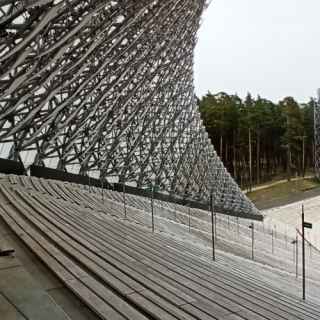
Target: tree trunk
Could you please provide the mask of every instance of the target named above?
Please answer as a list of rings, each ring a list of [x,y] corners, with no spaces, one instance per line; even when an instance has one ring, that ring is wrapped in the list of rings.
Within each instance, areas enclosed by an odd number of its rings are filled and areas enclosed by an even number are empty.
[[[249,128],[248,136],[249,142],[248,140],[249,146],[249,189],[251,192],[252,188],[252,153],[251,136],[251,128]]]
[[[312,170],[313,168],[312,172],[315,173],[315,144],[313,141],[312,146]]]
[[[288,144],[287,159],[287,178],[289,182],[291,179],[291,149],[290,144]]]
[[[236,152],[236,138],[235,129],[233,132],[234,136],[233,141],[233,174],[236,180],[237,174],[237,167],[236,169],[237,165]]]
[[[303,136],[302,145],[302,176],[304,179],[305,173],[305,136]]]
[[[256,158],[256,166],[257,164],[256,170],[256,174],[257,175],[256,180],[258,185],[260,182],[260,132],[258,129],[257,134],[257,141]]]
[[[228,162],[228,142],[226,139],[225,150],[225,163],[227,166]]]

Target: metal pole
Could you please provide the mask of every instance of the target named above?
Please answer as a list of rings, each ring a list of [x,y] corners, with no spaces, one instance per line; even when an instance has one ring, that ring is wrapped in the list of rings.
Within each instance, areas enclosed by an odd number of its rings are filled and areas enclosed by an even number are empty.
[[[309,255],[310,261],[312,258],[312,246],[310,242],[309,244]]]
[[[101,180],[102,188],[102,201],[104,204],[104,191],[103,184],[103,180]]]
[[[305,296],[305,240],[304,223],[304,206],[302,203],[302,283],[303,291],[302,298],[304,301],[306,297]]]
[[[154,199],[153,190],[154,190],[152,185],[151,189],[152,187],[151,192],[151,208],[152,224],[152,231],[154,234],[154,208],[153,203]]]
[[[252,240],[252,260],[254,260],[254,223],[252,222],[250,226],[251,230]]]
[[[123,196],[124,210],[124,214],[125,220],[127,218],[126,205],[125,189],[125,184],[123,182]]]
[[[212,258],[214,262],[215,260],[215,235],[214,218],[214,213],[213,200],[213,196],[211,193],[210,198],[210,203],[211,215],[211,219],[212,235]]]
[[[290,242],[294,245],[293,248],[293,261],[295,264],[296,250],[296,242],[294,241]]]
[[[299,262],[298,257],[298,235],[296,235],[296,278],[298,278],[298,260]]]

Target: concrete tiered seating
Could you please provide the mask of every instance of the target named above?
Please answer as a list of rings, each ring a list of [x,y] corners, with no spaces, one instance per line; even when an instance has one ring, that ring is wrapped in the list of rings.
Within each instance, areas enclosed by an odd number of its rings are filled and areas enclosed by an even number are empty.
[[[159,201],[155,201],[154,206],[156,230],[164,231],[174,236],[178,233],[178,238],[183,237],[185,242],[191,242],[198,246],[198,250],[202,250],[202,246],[211,246],[211,218],[207,212],[202,210],[192,209],[182,206],[170,203]],[[294,276],[295,272],[295,260],[294,247],[290,242],[295,239],[289,236],[289,233],[282,233],[273,226],[255,223],[255,260],[282,270],[286,273],[291,272]],[[251,231],[248,227],[251,222],[244,219],[239,219],[235,217],[227,217],[223,215],[217,214],[217,226],[216,230],[218,235],[217,240],[218,247],[225,251],[231,252],[244,257],[251,258]],[[150,199],[126,194],[125,201],[128,213],[127,218],[132,219],[146,225],[151,226],[151,215],[150,217],[151,206]],[[89,197],[95,197],[95,201],[101,202],[102,194],[110,199],[116,199],[117,209],[118,207],[117,215],[124,216],[123,193],[104,191],[91,187]],[[307,277],[317,281],[313,286],[319,286],[319,276],[320,256],[315,252],[309,255],[309,248],[307,248]],[[301,249],[299,248],[299,276],[301,274]],[[295,286],[298,292],[300,289],[300,283],[296,281]],[[284,285],[281,280],[274,283],[281,287]],[[88,186],[79,186],[84,190],[89,189]],[[210,249],[203,254],[208,256]],[[129,210],[129,207],[139,209],[137,210]],[[299,247],[302,246],[299,240]],[[270,235],[272,230],[273,236]],[[191,226],[189,229],[189,222]]]
[[[109,206],[108,212],[120,217],[124,217],[124,201],[130,213],[126,218],[147,225],[151,226],[151,204],[149,199],[128,194],[123,195],[122,193],[87,186],[73,185],[70,190],[70,185],[62,182],[39,179],[45,185],[42,187],[55,197],[73,200],[67,195],[71,192],[78,204],[83,202],[87,207],[94,208],[100,207],[100,209],[105,211],[105,205]],[[157,230],[168,232],[174,235],[178,233],[180,237],[184,235],[186,241],[193,239],[198,243],[206,246],[210,245],[211,239],[211,218],[207,212],[202,210],[192,209],[178,205],[155,200],[154,203],[155,221]],[[255,223],[255,260],[283,270],[287,272],[295,273],[295,261],[294,248],[291,243],[294,239],[288,230],[285,234],[280,232],[272,226],[265,225],[260,223]],[[219,248],[232,253],[249,258],[251,257],[251,231],[248,227],[250,222],[244,219],[240,219],[233,217],[226,217],[217,213],[216,220],[217,243]],[[312,252],[308,247],[307,256],[306,254],[308,268],[313,270],[307,274],[314,279],[320,279],[320,254],[316,251]],[[36,178],[31,178],[31,182],[35,185],[39,183]],[[301,263],[299,266],[299,274],[301,274]],[[82,193],[83,189],[90,192]],[[38,185],[37,190],[41,191]],[[191,232],[193,237],[189,237]],[[301,256],[301,249],[299,253]]]
[[[68,196],[71,201],[76,200],[78,204],[83,203],[91,209],[98,208],[105,212],[105,206],[108,205],[108,212],[120,217],[124,216],[124,197],[128,212],[127,219],[151,226],[151,217],[150,213],[151,209],[150,199],[126,194],[125,198],[122,193],[85,186],[75,185],[70,189],[70,184],[66,184],[62,182],[46,180],[40,179],[50,194],[59,198]],[[210,217],[208,212],[202,210],[190,209],[186,207],[161,201],[154,201],[154,207],[156,228],[160,231],[164,231],[172,235],[179,234],[179,237],[184,236],[185,241],[192,241],[205,246],[211,246],[211,232]],[[271,226],[255,223],[255,260],[283,270],[287,272],[295,273],[295,261],[294,248],[291,242],[295,239],[287,234],[283,234],[275,229],[271,232]],[[226,217],[217,213],[216,222],[217,240],[218,247],[225,251],[249,258],[251,257],[251,231],[248,227],[250,223],[244,219],[238,219],[234,217]],[[308,269],[308,277],[316,280],[320,278],[320,256],[318,251],[312,252],[308,249],[306,257]],[[38,183],[36,178],[30,178],[34,185]],[[299,265],[299,273],[301,276],[301,262]],[[73,199],[67,195],[71,192]],[[82,193],[83,189],[90,192]],[[299,250],[299,261],[301,254],[301,250]]]
[[[211,218],[207,211],[192,209],[180,205],[154,200],[155,223],[157,230],[169,233],[173,236],[179,233],[179,238],[184,237],[185,242],[191,241],[202,246],[211,246]],[[290,243],[295,239],[288,233],[282,233],[273,226],[255,223],[255,260],[293,274],[295,273],[295,263],[294,246]],[[216,230],[218,235],[217,240],[218,248],[244,257],[251,258],[251,231],[248,227],[251,222],[244,219],[239,219],[235,217],[227,217],[223,215],[217,214],[216,218],[217,224]],[[93,187],[75,185],[74,187],[90,191],[87,195],[91,198],[91,202],[100,203],[106,199],[113,199],[112,209],[117,208],[117,215],[124,216],[124,201],[130,214],[127,214],[127,218],[149,226],[151,225],[151,201],[149,199],[128,194],[124,194],[118,192],[106,191]],[[307,259],[308,277],[317,280],[320,278],[319,270],[320,262],[320,253],[314,252],[310,255],[308,250],[306,257]],[[301,263],[299,263],[299,275],[301,275]],[[299,261],[301,258],[301,251],[299,248]]]
[[[173,234],[178,233],[185,236],[187,242],[190,238],[190,233],[195,237],[196,241],[202,245],[208,246],[211,242],[211,218],[208,212],[162,201],[155,200],[154,204],[155,220],[156,228],[161,231],[165,231]],[[277,229],[276,226],[262,223],[255,223],[255,260],[283,270],[287,272],[295,273],[295,260],[294,247],[291,242],[295,239],[295,230],[293,228],[280,232],[280,228]],[[249,229],[250,221],[233,217],[227,217],[218,213],[216,214],[216,237],[218,248],[247,258],[251,258],[251,229]],[[128,194],[126,194],[124,198],[122,193],[109,191],[103,191],[97,188],[91,187],[88,194],[94,203],[101,203],[102,196],[112,201],[114,208],[117,207],[117,211],[120,217],[124,215],[124,201],[127,207],[136,208],[126,217],[147,225],[151,225],[151,203],[150,199]],[[319,252],[307,247],[307,254],[306,254],[308,269],[312,268],[308,275],[314,279],[320,279],[320,256]],[[84,190],[89,186],[76,186]],[[301,274],[301,264],[299,264],[299,274]],[[301,250],[299,249],[299,260],[301,257]]]
[[[236,267],[236,263],[230,264],[231,258],[213,263],[196,247],[176,241],[161,234],[151,233],[147,228],[119,218],[123,216],[123,207],[117,194],[111,195],[112,191],[108,191],[113,200],[98,198],[99,190],[91,190],[91,193],[76,185],[27,177],[10,176],[0,180],[0,215],[13,230],[40,259],[78,296],[103,319],[219,319],[223,320],[252,319],[299,319],[303,320],[319,318],[320,307],[312,302],[303,302],[290,294],[274,289],[271,283],[264,282]],[[138,199],[141,206],[139,209],[128,206],[128,217],[141,217],[142,206],[148,205],[143,199]]]

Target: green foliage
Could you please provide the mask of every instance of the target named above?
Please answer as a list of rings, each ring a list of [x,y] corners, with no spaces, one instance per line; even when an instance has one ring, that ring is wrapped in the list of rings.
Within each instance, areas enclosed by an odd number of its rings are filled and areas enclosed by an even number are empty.
[[[229,95],[223,92],[215,94],[209,92],[199,100],[200,112],[209,135],[219,155],[235,178],[244,188],[250,183],[249,170],[251,164],[252,180],[254,184],[269,180],[276,176],[287,175],[289,179],[291,175],[304,174],[306,168],[313,166],[313,109],[315,101],[311,99],[308,103],[300,105],[291,97],[286,97],[278,103],[259,97],[253,98],[249,92],[244,101],[236,95]]]

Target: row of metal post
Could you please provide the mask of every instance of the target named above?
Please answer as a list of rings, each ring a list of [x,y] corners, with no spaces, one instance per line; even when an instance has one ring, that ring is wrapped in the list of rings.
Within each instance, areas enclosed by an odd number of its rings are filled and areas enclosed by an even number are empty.
[[[212,233],[212,247],[214,247],[214,238],[216,238],[216,216],[214,212],[214,207],[212,197],[211,195],[210,200],[211,215]],[[152,188],[150,200],[151,200],[151,210],[152,228],[152,232],[154,232],[154,203],[153,188]],[[251,255],[253,260],[254,258],[254,224],[253,221],[249,227],[251,229],[252,247],[252,252]],[[125,219],[127,218],[126,201],[125,183],[124,185],[123,183],[123,195],[124,215]],[[275,233],[273,228],[271,231],[272,246],[271,244],[272,250],[272,254],[274,254],[274,239],[276,234]],[[191,220],[190,207],[188,207],[188,229],[190,233],[191,231]],[[240,233],[239,226],[239,219],[237,216],[237,231],[238,237]],[[229,216],[228,218],[228,228],[230,225]],[[102,202],[103,200],[103,191],[102,193]],[[294,241],[291,243],[293,244],[296,242]],[[310,251],[310,257],[311,255],[311,249]],[[263,224],[263,228],[264,230],[264,226]],[[286,239],[287,241],[287,237],[286,235]],[[214,255],[213,253],[213,257],[214,259]],[[90,189],[90,184],[89,187]],[[214,253],[214,248],[213,251]]]
[[[214,209],[213,197],[211,194],[210,197],[211,224],[212,253],[212,260],[215,261],[216,259],[215,247],[216,243],[216,232],[217,234],[216,225],[216,215]],[[304,210],[302,205],[302,274],[303,300],[305,300],[305,249],[304,224]],[[254,227],[254,223],[252,222],[249,227],[251,230],[251,257],[254,261],[254,248],[255,238],[254,233],[255,229]],[[297,238],[290,243],[295,244],[295,248],[294,252],[296,268],[296,278],[298,278],[298,236],[295,237]],[[152,231],[154,233],[154,190],[152,187],[150,201],[151,207]],[[125,220],[127,217],[126,203],[125,188],[125,184],[123,184],[123,194],[124,214]],[[188,207],[188,229],[191,233],[191,218],[190,207]],[[274,242],[275,234],[274,229],[271,230],[272,244],[272,252],[274,255]],[[239,232],[239,219],[237,216],[237,232],[239,236]],[[228,228],[230,224],[229,217],[228,218]],[[285,236],[287,242],[287,233]],[[103,199],[103,192],[102,194],[102,201]],[[263,229],[264,231],[264,224]]]

